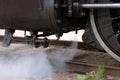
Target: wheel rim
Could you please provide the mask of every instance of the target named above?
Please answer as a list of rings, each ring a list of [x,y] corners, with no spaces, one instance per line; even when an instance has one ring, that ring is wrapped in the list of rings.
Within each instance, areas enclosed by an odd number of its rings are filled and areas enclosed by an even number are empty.
[[[119,35],[118,37],[119,33],[117,33],[118,31],[116,29],[115,25],[112,23],[116,22],[119,17],[120,16],[112,17],[111,18],[112,10],[113,9],[97,9],[95,10],[91,9],[90,16],[92,28],[94,34],[96,38],[100,44],[106,51],[108,53],[114,58],[120,62],[120,46]],[[118,2],[118,0],[110,0],[112,1],[106,0],[97,0],[99,1],[95,1],[93,2],[103,3],[114,2]]]

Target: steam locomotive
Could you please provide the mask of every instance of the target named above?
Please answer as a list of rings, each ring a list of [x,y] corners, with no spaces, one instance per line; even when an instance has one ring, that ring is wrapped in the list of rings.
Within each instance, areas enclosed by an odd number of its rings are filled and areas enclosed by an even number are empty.
[[[82,38],[85,43],[88,43],[94,46],[99,49],[103,49],[107,52],[114,58],[119,61],[120,61],[120,0],[0,0],[0,29],[5,29],[5,34],[3,42],[4,47],[5,46],[9,46],[11,42],[15,30],[21,30],[30,31],[31,34],[30,39],[31,37],[36,44],[36,39],[39,37],[44,37],[49,36],[55,34],[58,38],[58,39],[65,33],[72,31],[76,31],[76,34],[78,30],[84,29],[85,31]],[[42,34],[38,34],[38,32],[42,32]],[[47,42],[47,38],[45,38],[46,43]]]

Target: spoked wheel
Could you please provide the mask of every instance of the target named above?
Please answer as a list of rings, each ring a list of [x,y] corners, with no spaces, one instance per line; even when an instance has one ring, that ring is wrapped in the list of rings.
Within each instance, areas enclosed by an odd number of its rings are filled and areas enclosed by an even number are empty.
[[[114,58],[120,62],[120,9],[91,9],[90,16],[92,28],[94,34],[96,38],[100,44],[106,51],[108,53]],[[120,0],[94,0],[93,3],[120,3]]]

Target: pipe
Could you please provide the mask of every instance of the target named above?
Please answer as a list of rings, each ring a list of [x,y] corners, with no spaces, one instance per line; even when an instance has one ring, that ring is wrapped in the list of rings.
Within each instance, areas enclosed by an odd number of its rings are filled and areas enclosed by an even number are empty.
[[[96,4],[79,4],[79,7],[82,8],[120,8],[120,3],[104,3],[102,4],[103,3],[99,4],[94,3]],[[78,5],[77,3],[76,6]]]

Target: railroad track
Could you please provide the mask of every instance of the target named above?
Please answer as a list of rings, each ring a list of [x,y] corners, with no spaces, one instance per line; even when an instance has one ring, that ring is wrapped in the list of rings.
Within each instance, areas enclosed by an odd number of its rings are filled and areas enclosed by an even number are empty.
[[[64,68],[66,72],[67,71],[73,73],[83,73],[84,74],[96,69],[99,65],[98,64],[94,64],[87,62],[89,63],[77,61],[72,60],[74,61],[72,61],[66,62],[67,67]],[[120,67],[118,66],[113,66],[115,65],[111,66],[108,66],[104,65],[105,70],[104,74],[107,75],[120,77]],[[72,42],[70,41],[62,41],[54,40],[50,40],[50,45],[59,46],[69,47],[70,46]],[[77,48],[83,50],[98,51],[99,52],[97,49],[92,47],[92,48],[88,46],[89,44],[81,42],[77,42],[78,46]],[[25,43],[29,41],[31,40],[26,40],[25,38],[21,37],[14,37],[13,39],[13,43]],[[3,38],[3,36],[0,36],[0,40],[4,39]]]
[[[88,73],[92,71],[95,71],[96,69],[97,68],[101,65],[94,64],[86,63],[75,61],[70,61],[65,63],[67,64],[66,71],[67,71],[71,73],[78,73],[82,74],[80,73],[84,74]],[[104,66],[104,75],[108,75],[113,76],[120,77],[120,67],[108,66]]]

